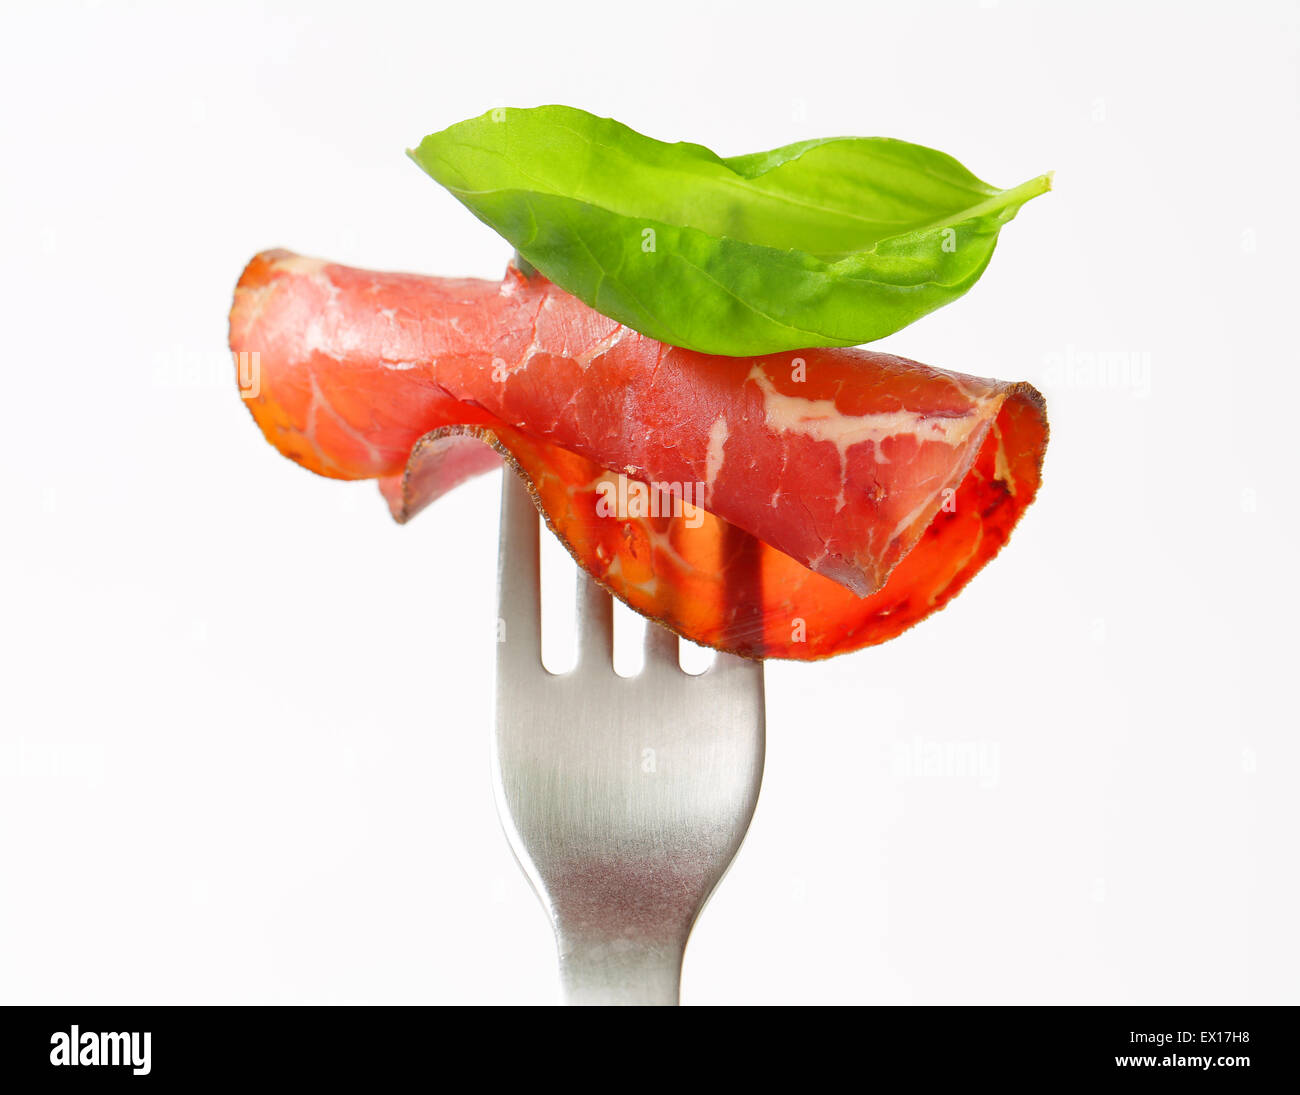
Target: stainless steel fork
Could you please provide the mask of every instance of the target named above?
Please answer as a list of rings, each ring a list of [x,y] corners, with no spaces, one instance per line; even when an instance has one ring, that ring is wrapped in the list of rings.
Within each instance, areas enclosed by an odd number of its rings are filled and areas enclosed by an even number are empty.
[[[566,675],[551,674],[541,663],[538,515],[523,485],[507,470],[504,474],[500,535],[499,622],[493,767],[499,812],[513,851],[551,918],[557,942],[564,1000],[570,1004],[677,1005],[684,948],[695,920],[735,856],[753,815],[762,776],[765,736],[763,664],[724,654],[700,677],[679,669],[676,635],[648,623],[644,669],[635,679],[620,678],[612,668],[612,600],[584,574],[579,574],[579,663]]]

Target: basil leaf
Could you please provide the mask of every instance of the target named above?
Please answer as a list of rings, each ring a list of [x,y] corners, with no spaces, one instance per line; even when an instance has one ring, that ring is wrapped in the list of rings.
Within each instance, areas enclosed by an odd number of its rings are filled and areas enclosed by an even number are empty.
[[[547,277],[600,312],[661,341],[709,353],[744,356],[815,346],[848,346],[884,337],[963,294],[980,277],[992,254],[999,231],[1025,201],[1051,188],[1048,174],[1006,191],[987,185],[943,152],[885,138],[835,138],[802,142],[771,151],[723,159],[698,144],[659,142],[614,121],[561,105],[525,109],[498,109],[426,137],[409,156]]]

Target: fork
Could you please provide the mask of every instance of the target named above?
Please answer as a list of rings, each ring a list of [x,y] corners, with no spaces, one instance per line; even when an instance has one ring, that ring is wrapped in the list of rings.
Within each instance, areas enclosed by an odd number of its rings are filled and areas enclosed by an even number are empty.
[[[684,948],[696,917],[730,865],[751,822],[761,782],[765,737],[763,663],[721,653],[705,673],[693,677],[679,668],[676,635],[654,623],[647,623],[644,670],[634,678],[621,678],[612,669],[612,606],[609,594],[581,572],[578,591],[579,661],[570,673],[555,675],[542,666],[538,514],[523,484],[507,469],[503,474],[499,567],[499,618],[493,772],[499,814],[515,856],[546,908],[556,937],[564,1002],[577,1005],[677,1005]]]

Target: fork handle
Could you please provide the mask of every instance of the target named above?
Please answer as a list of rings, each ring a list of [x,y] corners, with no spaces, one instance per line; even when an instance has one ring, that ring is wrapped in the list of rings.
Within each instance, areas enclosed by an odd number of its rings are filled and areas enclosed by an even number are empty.
[[[557,930],[563,1000],[566,1005],[587,1006],[677,1006],[680,1001],[680,976],[685,943],[657,943],[625,938],[606,941],[583,937]]]

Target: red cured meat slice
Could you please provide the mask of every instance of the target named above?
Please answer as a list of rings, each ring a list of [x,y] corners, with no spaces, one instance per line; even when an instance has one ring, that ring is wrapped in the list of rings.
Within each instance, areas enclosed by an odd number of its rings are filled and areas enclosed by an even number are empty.
[[[943,605],[996,553],[1037,491],[1047,430],[1042,397],[1032,387],[968,377],[867,350],[816,349],[757,358],[715,357],[664,345],[603,317],[541,278],[510,269],[502,282],[372,273],[277,251],[256,256],[240,279],[231,316],[231,349],[259,355],[258,391],[248,404],[269,441],[312,471],[342,479],[377,478],[397,520],[404,521],[460,481],[504,458],[528,480],[545,518],[583,567],[628,604],[698,642],[754,656],[814,659],[885,641]]]

